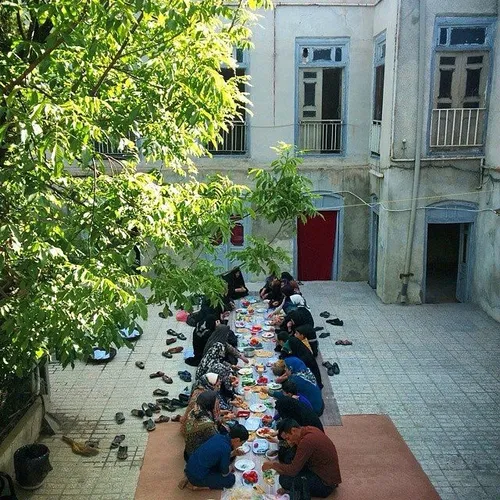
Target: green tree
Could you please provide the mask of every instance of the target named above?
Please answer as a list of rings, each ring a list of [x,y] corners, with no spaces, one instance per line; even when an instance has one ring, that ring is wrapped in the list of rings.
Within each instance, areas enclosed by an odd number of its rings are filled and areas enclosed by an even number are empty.
[[[217,268],[211,263],[215,239],[229,240],[234,217],[260,217],[282,229],[293,226],[296,219],[315,213],[308,181],[298,174],[298,160],[291,149],[281,145],[270,169],[249,171],[249,187],[235,184],[223,175],[200,179],[191,159],[207,153],[203,145],[219,141],[226,123],[237,117],[248,98],[237,89],[242,76],[225,81],[219,72],[221,64],[234,68],[233,47],[250,48],[250,26],[256,18],[250,9],[267,7],[268,0],[242,0],[232,6],[217,0],[81,0],[3,0],[0,11],[0,378],[27,373],[42,356],[56,350],[64,366],[89,355],[93,346],[124,345],[116,325],[130,326],[137,318],[146,318],[148,303],[163,304],[167,307],[191,307],[196,295],[205,295],[214,300],[225,290]],[[238,256],[245,270],[266,272],[276,268],[287,257],[268,242],[257,238]],[[121,161],[96,152],[96,143],[107,142],[124,151]],[[148,256],[139,274],[132,271],[136,245]],[[139,168],[140,160],[157,167],[147,172]],[[179,182],[165,182],[172,173],[179,177]]]

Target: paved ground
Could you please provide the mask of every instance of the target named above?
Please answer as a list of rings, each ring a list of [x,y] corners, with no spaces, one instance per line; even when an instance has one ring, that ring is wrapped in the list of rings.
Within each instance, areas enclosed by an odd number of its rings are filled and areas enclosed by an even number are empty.
[[[304,284],[303,292],[313,310],[318,325],[327,326],[318,313],[327,310],[344,320],[344,327],[327,327],[332,335],[320,344],[325,359],[339,362],[342,372],[331,380],[341,414],[384,413],[391,417],[443,499],[500,499],[500,325],[474,306],[459,304],[415,306],[383,305],[367,285],[359,283],[317,283]],[[161,356],[168,327],[189,334],[190,328],[173,320],[162,320],[157,315],[159,308],[152,307],[150,318],[144,326],[145,335],[136,344],[135,350],[122,349],[110,365],[98,366],[78,364],[73,371],[52,365],[52,411],[60,417],[64,432],[76,439],[100,439],[102,452],[96,457],[84,458],[73,454],[68,446],[60,441],[60,435],[43,440],[51,449],[52,471],[41,489],[21,498],[50,499],[109,499],[132,500],[147,439],[141,420],[129,415],[130,410],[152,400],[152,391],[159,386],[176,394],[187,385],[177,378],[177,371],[187,367],[180,356],[170,361]],[[125,462],[116,461],[116,451],[108,448],[113,436],[124,433],[130,457]],[[174,379],[173,385],[148,379],[148,374],[158,370],[171,374]],[[126,413],[126,422],[119,426],[113,420],[117,410]],[[335,346],[335,340],[348,338],[353,342],[352,346]],[[143,372],[134,366],[136,360],[145,360],[146,368]]]

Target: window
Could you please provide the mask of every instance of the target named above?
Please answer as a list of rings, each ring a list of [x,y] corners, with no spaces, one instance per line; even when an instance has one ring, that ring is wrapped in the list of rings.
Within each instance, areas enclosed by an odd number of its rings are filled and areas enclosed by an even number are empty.
[[[370,136],[370,146],[371,154],[378,157],[380,153],[380,138],[382,121],[383,103],[383,98],[385,71],[385,64],[386,44],[385,33],[375,38],[374,53],[374,82],[373,86],[374,90],[373,99],[372,122]]]
[[[493,28],[495,20],[491,18],[472,20],[465,18],[446,18],[437,20],[438,32],[436,43],[434,81],[430,144],[431,148],[449,150],[460,148],[483,147],[485,127],[485,118],[488,90],[488,82],[490,70],[490,54]]]
[[[298,66],[298,146],[304,153],[322,154],[330,154],[341,153],[343,140],[342,132],[344,105],[345,68],[347,63],[347,39],[320,39],[316,40],[297,40]]]

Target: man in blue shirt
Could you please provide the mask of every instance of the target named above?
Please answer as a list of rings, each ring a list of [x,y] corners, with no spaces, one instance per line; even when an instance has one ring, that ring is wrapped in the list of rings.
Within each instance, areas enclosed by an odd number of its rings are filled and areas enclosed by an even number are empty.
[[[235,424],[230,430],[229,434],[217,434],[209,439],[192,453],[187,463],[185,470],[187,481],[182,482],[179,487],[187,487],[194,490],[199,489],[216,489],[231,488],[235,483],[235,475],[230,472],[230,466],[232,451],[240,447],[248,438],[248,431],[242,424]]]

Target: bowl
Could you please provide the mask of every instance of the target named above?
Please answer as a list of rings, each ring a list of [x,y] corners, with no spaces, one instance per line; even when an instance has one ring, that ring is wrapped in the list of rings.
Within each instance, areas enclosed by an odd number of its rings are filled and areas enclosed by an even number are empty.
[[[272,460],[276,460],[278,457],[278,450],[268,450],[265,455],[267,459]]]
[[[255,356],[255,349],[252,347],[245,347],[244,349],[244,353],[245,357],[250,358]]]

